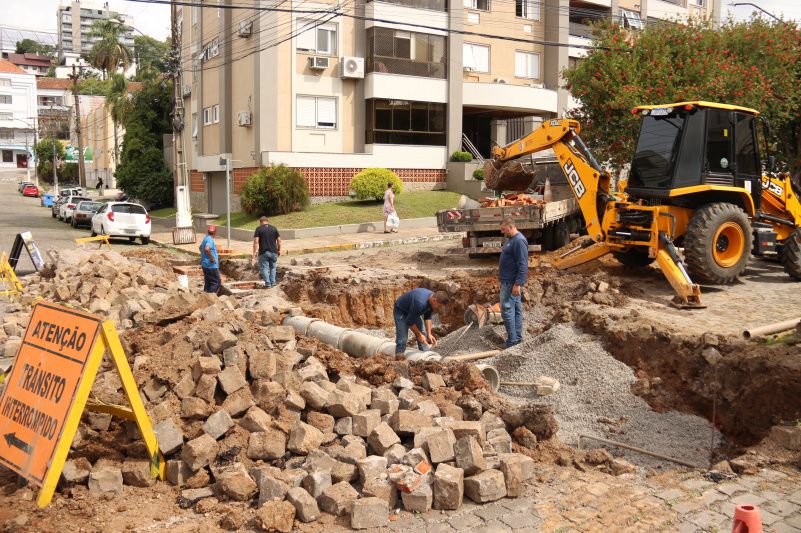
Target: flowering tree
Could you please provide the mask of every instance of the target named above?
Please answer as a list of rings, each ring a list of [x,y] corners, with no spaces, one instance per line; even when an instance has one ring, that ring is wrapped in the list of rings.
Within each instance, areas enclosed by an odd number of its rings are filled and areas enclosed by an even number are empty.
[[[638,33],[609,23],[597,26],[593,43],[599,46],[574,68],[565,71],[567,86],[583,106],[569,112],[581,122],[587,142],[600,158],[619,168],[632,157],[640,120],[629,111],[637,105],[661,104],[691,100],[703,100],[732,104],[757,109],[770,120],[780,158],[796,173],[801,167],[801,34],[797,25],[787,22],[771,22],[756,18],[748,22],[727,22],[715,30],[707,22],[693,21],[687,24],[669,23],[649,26]]]

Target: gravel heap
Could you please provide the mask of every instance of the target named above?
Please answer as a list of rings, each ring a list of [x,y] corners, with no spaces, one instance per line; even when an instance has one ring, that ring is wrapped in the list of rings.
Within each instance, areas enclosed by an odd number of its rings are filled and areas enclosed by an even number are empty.
[[[493,326],[486,326],[480,329],[472,326],[465,333],[464,326],[439,339],[437,347],[435,349],[439,354],[444,356],[479,352],[503,348],[505,337],[505,330],[502,324]]]
[[[551,404],[560,425],[558,436],[567,444],[576,445],[580,434],[608,438],[702,465],[707,465],[711,430],[709,422],[701,417],[674,412],[655,413],[644,400],[631,392],[631,386],[637,381],[631,369],[604,350],[599,342],[568,325],[558,324],[536,337],[483,362],[496,366],[503,381],[533,382],[542,375],[558,379],[562,388],[553,395],[539,398],[540,402]],[[501,392],[517,398],[532,398],[537,396],[533,390],[521,387],[501,386]],[[642,466],[656,466],[665,463],[637,453],[625,451],[626,458]],[[584,447],[596,447],[598,442],[583,442]],[[720,434],[715,430],[715,442],[719,442]]]

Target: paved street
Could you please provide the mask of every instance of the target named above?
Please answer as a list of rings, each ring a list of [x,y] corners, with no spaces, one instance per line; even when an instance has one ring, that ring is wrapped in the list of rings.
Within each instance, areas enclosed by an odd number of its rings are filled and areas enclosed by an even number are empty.
[[[88,228],[73,229],[70,225],[51,217],[51,209],[41,207],[39,198],[27,198],[22,196],[17,192],[17,181],[0,181],[0,196],[3,200],[3,207],[0,211],[0,250],[9,252],[17,234],[29,230],[43,255],[50,249],[75,248],[74,239],[90,235]],[[18,271],[19,276],[34,271],[27,254],[23,253]],[[130,243],[124,240],[112,240],[112,246],[133,247],[141,247],[140,242]]]

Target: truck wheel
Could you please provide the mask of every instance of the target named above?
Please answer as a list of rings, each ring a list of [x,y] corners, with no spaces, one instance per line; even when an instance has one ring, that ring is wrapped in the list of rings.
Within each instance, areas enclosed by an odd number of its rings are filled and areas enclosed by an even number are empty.
[[[780,249],[779,256],[785,271],[793,280],[801,281],[801,228],[796,228],[782,244]]]
[[[570,235],[569,227],[566,222],[562,222],[550,226],[544,229],[543,234],[542,249],[545,251],[554,251],[568,244]]]
[[[616,260],[627,267],[632,268],[643,268],[651,264],[656,259],[648,257],[648,252],[635,248],[630,248],[623,251],[618,251],[612,253]]]
[[[734,282],[745,270],[752,250],[753,236],[749,220],[745,212],[740,207],[729,203],[719,202],[706,205],[696,210],[690,220],[685,234],[684,249],[688,272],[694,281],[716,284],[726,284]]]

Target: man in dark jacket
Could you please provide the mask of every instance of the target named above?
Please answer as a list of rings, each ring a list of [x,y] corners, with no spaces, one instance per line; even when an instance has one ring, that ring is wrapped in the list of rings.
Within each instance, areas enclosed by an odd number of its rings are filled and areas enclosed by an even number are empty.
[[[523,323],[522,288],[526,281],[528,270],[528,241],[517,229],[513,217],[505,217],[502,221],[500,227],[502,233],[507,239],[502,249],[499,264],[500,296],[501,313],[508,338],[506,344],[507,348],[522,342]]]
[[[403,356],[407,347],[408,333],[410,328],[417,340],[418,348],[422,351],[429,351],[431,346],[436,346],[437,341],[432,332],[432,315],[441,311],[449,302],[449,296],[443,291],[434,292],[424,288],[418,288],[407,292],[400,296],[394,304],[394,318],[396,330],[396,356]]]

